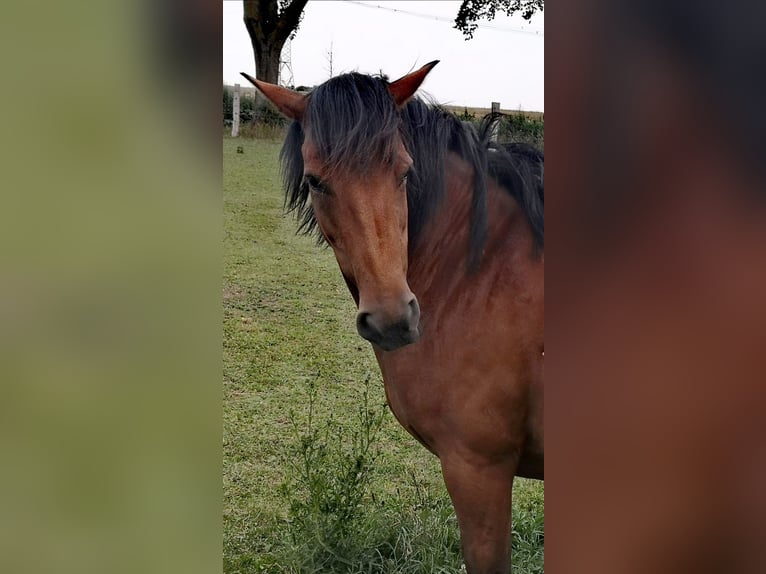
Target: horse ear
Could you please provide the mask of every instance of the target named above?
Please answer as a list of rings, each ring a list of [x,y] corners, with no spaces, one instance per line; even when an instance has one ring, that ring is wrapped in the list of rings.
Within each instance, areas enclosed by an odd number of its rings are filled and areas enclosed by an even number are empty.
[[[438,59],[425,65],[418,70],[407,75],[399,79],[388,85],[388,88],[394,99],[397,107],[401,107],[405,105],[409,99],[413,96],[424,80],[427,75],[434,66],[439,63]]]
[[[272,84],[255,79],[245,73],[240,73],[244,77],[259,89],[267,99],[271,101],[279,110],[283,114],[289,118],[299,121],[302,117],[306,106],[306,96],[297,92]]]

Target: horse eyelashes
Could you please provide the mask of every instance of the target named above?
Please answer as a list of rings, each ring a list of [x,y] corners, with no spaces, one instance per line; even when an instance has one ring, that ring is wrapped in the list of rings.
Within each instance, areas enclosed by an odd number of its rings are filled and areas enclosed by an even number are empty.
[[[320,179],[313,175],[307,175],[304,177],[304,181],[312,191],[322,194],[327,193],[327,189],[324,183]]]

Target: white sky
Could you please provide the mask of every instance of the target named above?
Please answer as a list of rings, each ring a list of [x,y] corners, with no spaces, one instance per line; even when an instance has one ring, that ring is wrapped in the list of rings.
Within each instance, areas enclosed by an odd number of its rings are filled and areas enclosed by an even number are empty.
[[[529,111],[544,111],[544,17],[539,13],[528,23],[519,16],[498,15],[493,21],[481,21],[472,40],[464,41],[462,33],[452,27],[461,1],[369,0],[358,2],[338,0],[310,0],[304,12],[304,17],[291,48],[291,61],[295,85],[315,86],[329,78],[328,53],[332,44],[333,58],[333,75],[351,71],[378,74],[381,70],[393,80],[430,61],[438,59],[441,63],[431,71],[422,88],[441,103],[461,106],[490,107],[490,102],[499,101],[503,109],[521,109]],[[223,82],[230,85],[248,83],[238,73],[242,71],[255,75],[252,48],[243,21],[243,4],[241,0],[223,0]],[[418,17],[401,11],[432,16]]]

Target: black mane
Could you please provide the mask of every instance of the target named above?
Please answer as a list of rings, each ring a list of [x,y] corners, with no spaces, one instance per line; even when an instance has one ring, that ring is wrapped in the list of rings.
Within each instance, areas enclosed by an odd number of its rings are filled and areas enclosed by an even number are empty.
[[[399,113],[383,79],[355,73],[333,77],[310,93],[304,119],[305,126],[330,172],[349,165],[362,174],[374,165],[393,157],[397,131],[414,162],[407,184],[409,218],[408,225],[410,250],[414,247],[424,226],[439,205],[446,191],[445,164],[448,152],[457,152],[474,170],[474,183],[470,237],[470,265],[475,268],[480,262],[487,232],[486,177],[490,175],[515,197],[530,222],[537,247],[543,247],[543,154],[532,147],[521,144],[495,144],[489,139],[498,116],[487,116],[478,130],[435,104],[429,105],[418,99],[412,99]],[[298,218],[300,231],[309,234],[317,232],[316,220],[308,198],[309,190],[303,179],[303,162],[301,150],[305,133],[299,122],[292,122],[280,155],[286,192],[285,205]]]

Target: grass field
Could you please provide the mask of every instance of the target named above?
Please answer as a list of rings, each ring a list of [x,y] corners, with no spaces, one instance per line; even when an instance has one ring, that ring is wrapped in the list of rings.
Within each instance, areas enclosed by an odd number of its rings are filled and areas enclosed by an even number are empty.
[[[380,375],[369,344],[357,336],[354,324],[355,309],[330,250],[318,248],[310,238],[295,236],[294,220],[283,215],[278,166],[279,141],[223,138],[224,246],[223,287],[223,417],[224,571],[228,573],[458,573],[461,563],[456,523],[436,460],[400,427],[387,409]],[[517,479],[514,489],[514,572],[543,572],[543,483]]]

